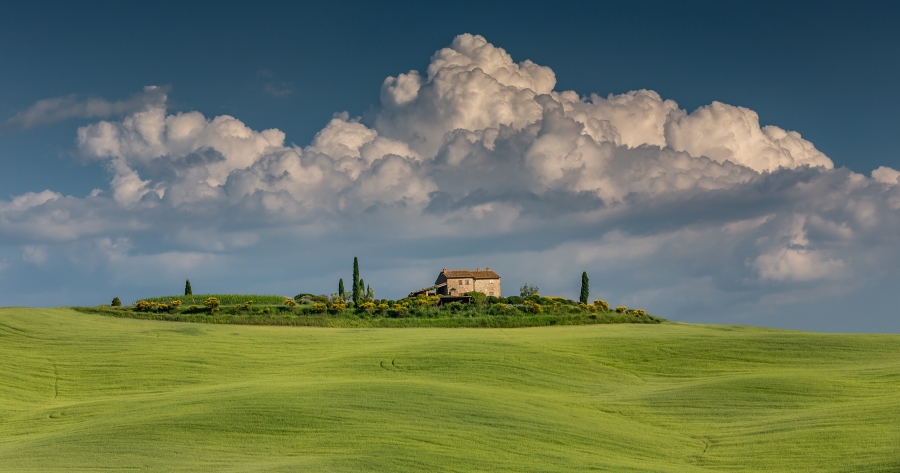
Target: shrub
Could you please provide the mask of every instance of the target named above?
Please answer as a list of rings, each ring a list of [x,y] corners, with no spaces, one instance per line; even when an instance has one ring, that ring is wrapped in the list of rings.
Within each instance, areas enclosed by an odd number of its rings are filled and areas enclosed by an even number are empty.
[[[531,313],[541,313],[543,312],[542,308],[540,304],[533,301],[533,300],[529,299],[524,301],[524,308],[526,312]]]
[[[180,309],[181,304],[182,306],[182,301],[178,300],[173,300],[171,303],[172,307],[176,310]]]
[[[358,310],[362,312],[364,312],[371,315],[375,312],[376,308],[376,307],[375,303],[371,302],[364,302],[359,305]]]
[[[208,297],[204,302],[204,306],[206,306],[212,312],[217,311],[220,305],[220,302],[218,298],[214,297]]]
[[[389,305],[386,303],[382,302],[376,305],[376,307],[379,313],[386,313],[389,309]]]
[[[628,306],[617,306],[615,310],[616,312],[620,313],[624,313],[628,310],[627,307]]]
[[[641,316],[645,315],[645,311],[641,309],[633,309],[631,310],[627,310],[627,312],[626,313],[630,315]]]
[[[609,310],[609,305],[606,301],[600,300],[599,299],[593,301],[595,306],[599,309],[605,311]]]
[[[333,314],[337,314],[342,312],[346,309],[346,305],[343,300],[337,299],[330,303],[329,312]]]
[[[315,313],[320,314],[325,313],[327,309],[327,305],[325,303],[319,302],[314,302],[312,305],[312,311]]]
[[[150,305],[151,304],[146,301],[142,300],[137,302],[134,305],[134,310],[142,312],[146,312],[150,310]]]
[[[112,300],[111,305],[113,307],[120,307],[121,305],[121,301],[118,297],[114,297]]]
[[[488,296],[487,299],[488,303],[492,305],[497,304],[504,304],[507,302],[505,298],[493,296]]]
[[[294,299],[292,299],[286,298],[283,304],[285,306],[289,309],[292,310],[296,307],[297,303]]]
[[[586,303],[580,303],[579,302],[578,307],[581,311],[587,311],[588,309],[588,307]]]
[[[463,305],[460,301],[455,301],[450,303],[443,306],[443,309],[447,310],[451,312],[458,312],[462,310],[463,309]]]
[[[475,291],[471,291],[466,293],[466,295],[471,296],[474,303],[479,306],[484,305],[487,301],[487,296],[480,292]]]
[[[521,305],[524,301],[523,297],[517,296],[511,296],[507,298],[508,303],[510,304],[517,305]]]
[[[409,310],[406,304],[399,301],[391,307],[391,313],[397,317],[404,317],[408,314]]]

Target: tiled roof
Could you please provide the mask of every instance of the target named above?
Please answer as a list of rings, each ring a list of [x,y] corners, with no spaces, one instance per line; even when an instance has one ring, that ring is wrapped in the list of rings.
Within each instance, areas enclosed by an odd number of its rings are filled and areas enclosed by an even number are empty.
[[[444,273],[448,279],[461,278],[486,279],[499,279],[500,275],[489,269],[484,270],[445,270]]]

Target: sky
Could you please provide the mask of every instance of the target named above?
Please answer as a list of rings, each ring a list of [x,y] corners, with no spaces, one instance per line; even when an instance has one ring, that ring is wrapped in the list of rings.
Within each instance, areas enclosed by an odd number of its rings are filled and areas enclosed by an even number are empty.
[[[508,2],[294,4],[285,2],[7,3],[0,5],[0,306],[92,305],[179,292],[188,277],[197,293],[332,293],[339,278],[350,279],[354,255],[377,297],[397,298],[432,282],[440,270],[490,267],[501,275],[504,295],[515,295],[523,283],[537,285],[543,294],[577,298],[582,270],[590,275],[591,296],[685,322],[758,325],[818,331],[900,332],[899,296],[900,156],[895,142],[900,95],[895,83],[900,67],[900,7],[890,2],[559,2],[539,8]]]

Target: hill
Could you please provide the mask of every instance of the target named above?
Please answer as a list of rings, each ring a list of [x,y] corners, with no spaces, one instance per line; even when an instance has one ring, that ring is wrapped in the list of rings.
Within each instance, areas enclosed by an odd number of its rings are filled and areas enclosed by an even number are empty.
[[[113,318],[59,309],[0,308],[0,471],[643,471],[672,472],[741,471],[900,471],[900,336],[822,334],[727,326],[621,324],[513,329],[340,329],[192,324]]]

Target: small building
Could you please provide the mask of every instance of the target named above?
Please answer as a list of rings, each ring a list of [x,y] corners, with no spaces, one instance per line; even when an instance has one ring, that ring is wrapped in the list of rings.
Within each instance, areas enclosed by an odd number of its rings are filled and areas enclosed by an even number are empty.
[[[449,270],[444,268],[435,282],[438,294],[448,296],[456,296],[463,295],[469,292],[479,292],[489,296],[494,296],[499,297],[502,295],[499,275],[488,267],[483,270],[479,268],[475,270]]]

